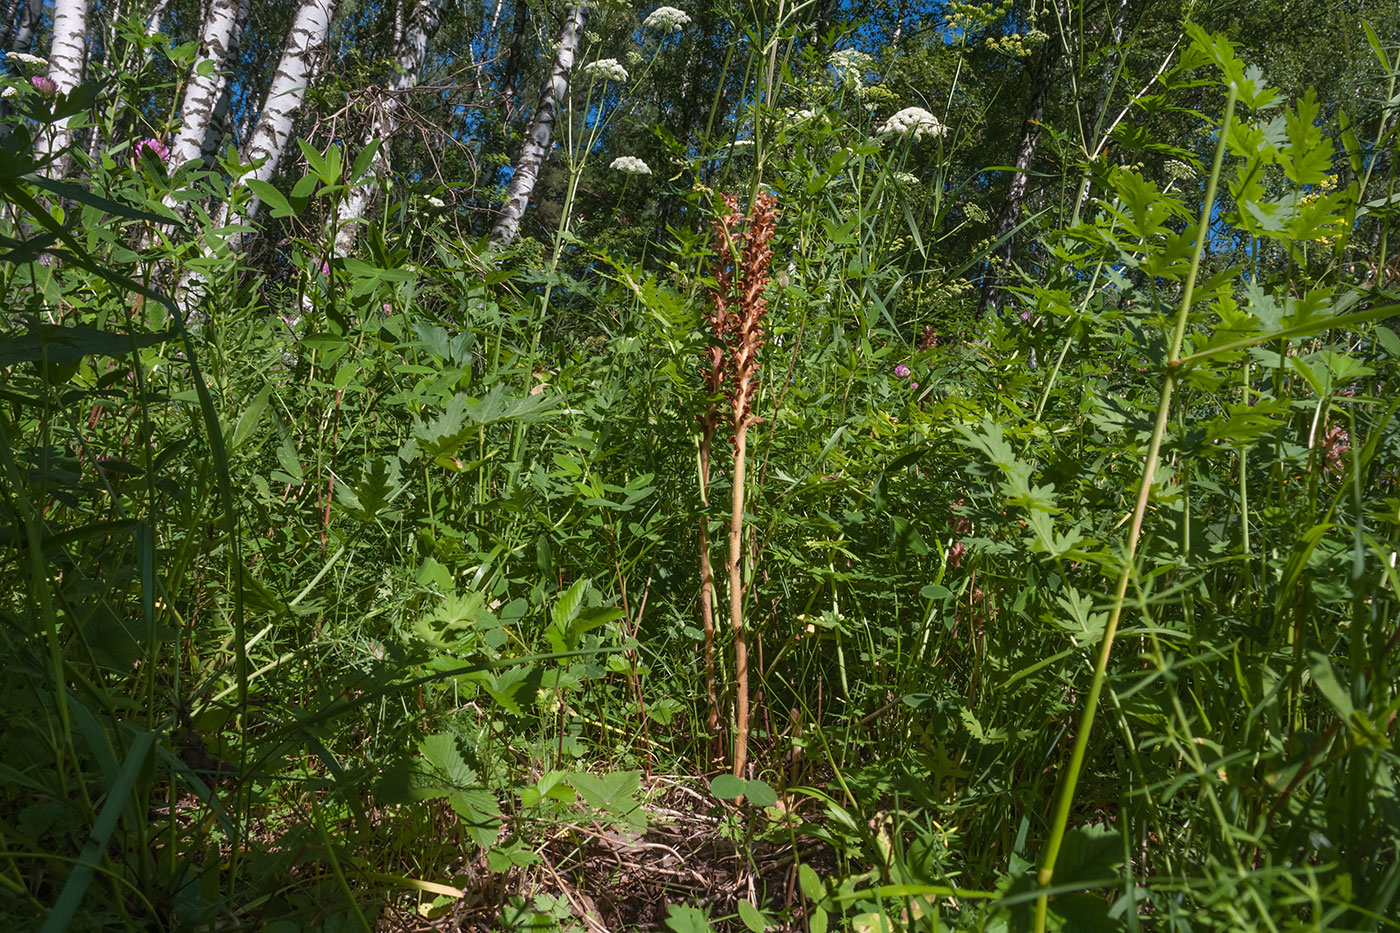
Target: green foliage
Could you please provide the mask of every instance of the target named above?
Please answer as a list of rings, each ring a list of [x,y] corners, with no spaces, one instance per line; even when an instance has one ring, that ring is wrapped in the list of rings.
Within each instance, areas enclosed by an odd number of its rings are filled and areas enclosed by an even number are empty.
[[[1245,49],[1191,24],[1176,56],[1103,139],[1052,142],[1077,176],[1017,234],[1015,300],[978,318],[972,277],[994,248],[992,176],[1021,120],[997,105],[996,75],[1022,76],[1031,7],[960,6],[961,39],[891,42],[854,78],[830,67],[821,12],[804,6],[737,31],[713,10],[682,37],[601,33],[593,51],[655,51],[659,85],[571,111],[593,142],[570,149],[558,183],[558,224],[509,256],[491,251],[454,212],[405,193],[352,257],[334,255],[331,217],[372,156],[310,135],[286,178],[249,185],[272,213],[262,251],[236,251],[213,225],[240,165],[163,169],[109,147],[68,182],[45,178],[32,147],[55,111],[29,91],[0,118],[0,251],[0,655],[1,914],[18,927],[335,929],[392,913],[442,923],[480,898],[498,929],[577,929],[615,862],[665,869],[675,897],[647,922],[668,929],[1020,930],[1033,921],[1056,792],[1082,735],[1082,773],[1067,810],[1044,922],[1053,929],[1391,929],[1400,887],[1395,741],[1400,439],[1392,259],[1394,113],[1384,108],[1343,118],[1327,97],[1272,84]],[[781,205],[751,449],[742,599],[752,645],[754,769],[713,778],[696,605],[699,527],[721,542],[731,478],[716,466],[706,507],[696,484],[703,309],[714,261],[705,251],[715,192],[775,190]],[[654,833],[682,816],[710,849],[750,881],[699,891]],[[180,47],[127,76],[91,118],[99,140],[147,120],[133,80],[193,59]],[[920,140],[873,137],[895,106],[937,93],[947,134]],[[1198,243],[1206,163],[1223,138],[1222,187]],[[1395,47],[1363,30],[1371,77],[1393,84]],[[604,151],[641,154],[656,174],[627,180],[606,174]],[[1103,695],[1087,727],[1077,725],[1095,682]],[[1096,646],[1117,627],[1096,682]],[[730,102],[702,132],[699,113]],[[1240,108],[1221,118],[1232,82]]]

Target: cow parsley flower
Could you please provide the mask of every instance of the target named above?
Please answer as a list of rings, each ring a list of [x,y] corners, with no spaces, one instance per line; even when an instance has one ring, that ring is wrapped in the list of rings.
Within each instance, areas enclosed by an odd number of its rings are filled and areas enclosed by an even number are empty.
[[[616,59],[609,58],[593,61],[584,66],[583,73],[589,77],[620,82],[627,82],[629,75],[624,66]]]
[[[937,120],[932,114],[920,107],[907,107],[894,114],[877,130],[877,134],[882,136],[895,135],[921,140],[926,136],[939,136],[946,132],[946,127]]]
[[[628,174],[639,175],[648,175],[652,174],[650,167],[642,159],[632,156],[620,156],[613,160],[610,167],[615,170]]]
[[[9,85],[0,90],[0,99],[8,99],[16,97],[19,95],[19,88],[13,85]]]
[[[893,179],[899,184],[906,187],[912,187],[920,184],[918,177],[910,173],[901,171],[892,173]]]
[[[425,200],[431,207],[440,209],[445,207],[445,202],[441,199],[430,195],[425,197]]]
[[[644,28],[653,29],[663,32],[680,32],[684,26],[691,22],[691,17],[682,10],[669,6],[660,6],[647,16],[643,23]]]

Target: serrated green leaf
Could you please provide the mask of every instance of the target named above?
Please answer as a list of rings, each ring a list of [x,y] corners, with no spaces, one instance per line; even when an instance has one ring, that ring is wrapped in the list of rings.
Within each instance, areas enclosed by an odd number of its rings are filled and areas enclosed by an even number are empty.
[[[478,775],[466,762],[459,749],[457,736],[447,733],[425,736],[418,744],[419,750],[434,771],[434,779],[444,781],[455,787],[466,787],[475,783]]]
[[[668,916],[665,922],[667,928],[675,933],[713,933],[713,928],[704,912],[691,906],[678,904],[671,904],[668,909]]]

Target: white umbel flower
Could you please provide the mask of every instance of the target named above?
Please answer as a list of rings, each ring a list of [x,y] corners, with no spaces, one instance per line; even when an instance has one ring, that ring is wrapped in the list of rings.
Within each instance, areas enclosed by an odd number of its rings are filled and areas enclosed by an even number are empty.
[[[691,17],[682,10],[669,6],[660,6],[647,16],[643,23],[644,28],[653,29],[663,32],[680,32],[684,26],[691,22]]]
[[[850,49],[845,49],[832,53],[828,60],[828,64],[837,74],[841,81],[858,87],[862,86],[864,73],[872,69],[874,65],[874,58],[866,53]]]
[[[9,85],[0,90],[0,99],[8,99],[17,97],[20,92],[18,87],[13,85]]]
[[[582,70],[584,74],[591,78],[599,78],[619,82],[627,82],[629,75],[624,66],[616,59],[609,58],[593,61],[584,66]]]
[[[429,195],[424,199],[431,207],[440,209],[445,207],[445,202],[437,197]]]
[[[916,140],[920,140],[927,136],[939,136],[946,132],[946,127],[942,124],[928,111],[919,107],[906,107],[893,115],[876,131],[880,136],[897,135],[901,137],[911,137]]]
[[[47,71],[49,67],[47,60],[41,57],[21,52],[8,52],[7,57],[18,64],[23,71],[29,74],[39,74]]]
[[[642,159],[632,156],[620,156],[613,160],[610,167],[615,170],[628,174],[637,175],[648,175],[652,174],[650,167]]]

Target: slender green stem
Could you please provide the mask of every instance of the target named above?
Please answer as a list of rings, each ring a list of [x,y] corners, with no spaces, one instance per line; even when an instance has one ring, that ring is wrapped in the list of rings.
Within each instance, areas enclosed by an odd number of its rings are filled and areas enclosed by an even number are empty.
[[[1050,833],[1037,877],[1041,892],[1036,905],[1035,932],[1044,933],[1048,917],[1048,890],[1053,881],[1055,865],[1064,839],[1095,716],[1134,564],[1134,559],[1154,478],[1157,461],[1178,373],[1178,365],[1201,258],[1208,233],[1228,134],[1238,94],[1238,87],[1231,82],[1195,239],[1190,266],[1185,282],[1167,362],[1157,415],[1144,463],[1141,481],[1112,608],[1102,638],[1090,687],[1081,715],[1071,757],[1060,782]]]

